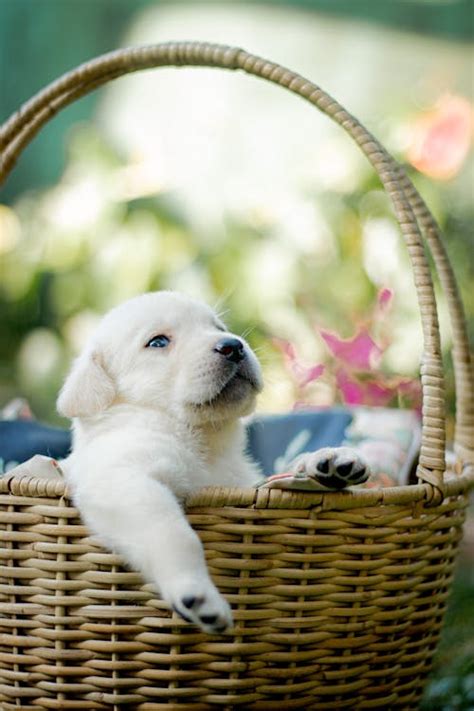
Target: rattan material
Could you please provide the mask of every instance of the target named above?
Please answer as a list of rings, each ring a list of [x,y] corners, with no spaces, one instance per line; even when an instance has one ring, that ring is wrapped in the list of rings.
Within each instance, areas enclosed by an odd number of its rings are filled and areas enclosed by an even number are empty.
[[[95,545],[64,492],[62,483],[39,480],[10,481],[10,494],[1,494],[4,562],[1,572],[0,698],[3,709],[102,709],[131,707],[138,709],[210,709],[218,707],[253,709],[416,709],[439,634],[466,505],[466,476],[448,483],[449,496],[434,508],[426,499],[428,485],[332,494],[306,494],[264,490],[209,490],[196,495],[188,507],[189,518],[203,540],[212,575],[233,606],[236,627],[231,635],[211,637],[173,616],[134,573],[124,571],[119,558]],[[0,490],[8,490],[7,480]]]
[[[199,709],[228,708],[259,709],[415,709],[430,665],[441,625],[469,488],[474,484],[472,373],[464,318],[455,279],[434,220],[406,175],[370,133],[319,87],[284,68],[238,49],[197,43],[174,43],[119,51],[100,57],[61,77],[22,107],[0,128],[1,163],[0,178],[7,176],[21,150],[57,111],[111,79],[136,70],[167,65],[200,65],[242,70],[282,86],[308,100],[342,126],[360,146],[377,171],[392,200],[412,261],[423,328],[423,436],[417,486],[325,494],[301,494],[296,492],[212,489],[203,491],[188,503],[189,518],[203,540],[213,578],[232,604],[236,626],[232,634],[211,638],[175,617],[134,572],[125,572],[118,557],[99,548],[82,524],[61,482],[38,480],[0,480],[1,577],[0,582],[0,697],[1,709]],[[428,241],[445,290],[452,319],[458,402],[456,436],[457,474],[445,479],[445,426],[442,365],[435,299],[420,228]]]

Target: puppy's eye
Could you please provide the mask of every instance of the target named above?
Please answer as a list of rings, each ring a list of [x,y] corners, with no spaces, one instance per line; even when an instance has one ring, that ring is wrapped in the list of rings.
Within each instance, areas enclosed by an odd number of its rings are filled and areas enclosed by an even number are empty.
[[[165,335],[159,335],[153,337],[146,345],[146,347],[155,348],[166,348],[170,342],[170,338]]]

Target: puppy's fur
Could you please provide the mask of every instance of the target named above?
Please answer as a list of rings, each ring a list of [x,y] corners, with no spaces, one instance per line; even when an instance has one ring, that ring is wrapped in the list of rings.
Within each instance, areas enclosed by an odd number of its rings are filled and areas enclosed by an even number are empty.
[[[249,346],[240,338],[246,356],[236,363],[216,350],[216,344],[232,336],[208,306],[176,293],[159,292],[142,295],[117,307],[104,317],[91,341],[75,363],[58,398],[58,412],[73,419],[73,452],[61,465],[73,490],[76,503],[90,528],[157,586],[163,598],[186,619],[192,620],[208,631],[221,631],[231,624],[230,608],[211,581],[206,566],[201,543],[184,516],[180,503],[190,493],[208,485],[235,486],[253,486],[258,478],[258,468],[243,456],[244,434],[240,417],[251,412],[262,383],[259,364]],[[151,338],[165,334],[171,341],[163,348],[146,347]]]
[[[208,306],[172,291],[141,295],[115,308],[103,318],[94,336],[73,366],[58,399],[58,412],[73,419],[73,452],[61,465],[85,521],[110,547],[118,551],[158,589],[165,600],[185,619],[194,622],[207,632],[221,632],[232,624],[230,607],[217,590],[208,574],[201,542],[188,523],[180,504],[190,493],[206,486],[254,486],[260,475],[256,466],[244,456],[244,432],[240,418],[252,412],[262,381],[259,363],[244,339],[236,339]],[[326,473],[343,460],[323,449],[322,457],[299,458],[295,466],[300,471],[306,466]],[[350,473],[364,475],[358,459],[349,457]]]

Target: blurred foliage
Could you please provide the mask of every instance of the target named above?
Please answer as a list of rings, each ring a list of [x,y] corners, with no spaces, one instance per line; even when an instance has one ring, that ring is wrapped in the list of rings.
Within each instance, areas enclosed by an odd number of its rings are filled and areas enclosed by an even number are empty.
[[[66,170],[60,182],[49,190],[28,193],[19,199],[14,208],[0,207],[0,332],[0,397],[4,402],[9,395],[25,394],[41,418],[54,421],[54,399],[72,355],[78,350],[100,314],[119,301],[146,290],[180,288],[216,302],[224,298],[229,326],[238,333],[252,326],[248,339],[261,354],[270,384],[266,410],[292,406],[292,390],[282,385],[287,379],[280,356],[270,343],[273,336],[298,338],[297,332],[314,334],[314,323],[330,328],[336,324],[344,336],[352,333],[356,321],[364,319],[371,309],[380,285],[375,283],[364,266],[364,231],[368,223],[382,230],[395,229],[394,216],[376,177],[368,171],[361,171],[357,187],[350,195],[325,193],[309,198],[319,203],[325,223],[333,238],[333,247],[324,254],[309,243],[300,251],[279,234],[277,225],[259,215],[249,214],[246,219],[228,215],[223,226],[210,234],[195,230],[181,206],[179,192],[169,191],[139,195],[140,167],[127,162],[92,124],[77,128],[71,138]],[[434,200],[461,283],[472,283],[472,254],[468,226],[473,213],[448,218],[449,191],[438,191]],[[398,298],[395,286],[394,330],[399,330],[416,317],[416,304]],[[313,403],[326,405],[328,396],[323,379],[315,385]],[[407,375],[416,375],[420,334],[410,346],[413,353]],[[409,274],[408,255],[400,248],[401,269]],[[453,411],[453,384],[449,378],[448,404]],[[467,294],[472,327],[473,292]],[[399,373],[396,357],[391,364],[392,372]]]
[[[360,0],[356,3],[352,0],[290,0],[293,4],[336,15],[340,15],[383,25],[406,29],[423,34],[431,33],[440,36],[468,40],[472,38],[474,26],[474,17],[471,0],[391,0],[387,2],[376,3],[371,0]],[[283,4],[289,0],[278,0]]]
[[[471,555],[470,559],[460,561],[454,581],[440,645],[435,658],[434,667],[419,711],[472,711],[474,703],[474,580]]]
[[[0,0],[0,117],[2,121],[44,85],[77,64],[117,46],[126,28],[142,9],[178,6],[191,9],[198,7],[200,3],[194,0],[93,0]],[[267,13],[283,8],[310,11],[316,17],[330,16],[410,31],[418,34],[445,37],[449,39],[469,41],[473,36],[474,15],[471,0],[394,0],[378,3],[371,0],[260,0],[252,0],[249,4],[266,7]],[[78,121],[90,116],[97,103],[97,95],[93,94],[75,103],[57,117],[54,125],[46,126],[27,150],[27,160],[21,161],[3,190],[4,200],[9,200],[31,186],[44,186],[58,179],[64,165],[64,152],[56,139]],[[215,7],[243,5],[248,3],[220,0]],[[213,31],[211,26],[207,39],[213,39]]]

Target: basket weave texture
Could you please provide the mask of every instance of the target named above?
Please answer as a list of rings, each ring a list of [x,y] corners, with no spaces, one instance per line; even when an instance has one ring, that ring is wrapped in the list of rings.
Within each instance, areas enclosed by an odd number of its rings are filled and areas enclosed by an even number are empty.
[[[444,613],[469,490],[474,483],[474,416],[472,371],[463,311],[456,284],[436,223],[407,176],[370,133],[319,87],[282,67],[234,48],[194,43],[177,43],[117,51],[92,61],[61,77],[30,100],[0,128],[0,180],[8,175],[21,151],[47,120],[72,101],[122,74],[157,66],[194,64],[241,70],[279,84],[309,101],[342,126],[355,140],[373,164],[392,200],[412,262],[424,336],[422,376],[423,402],[423,433],[417,486],[311,494],[266,490],[208,489],[188,501],[188,517],[203,541],[212,576],[233,607],[235,627],[229,635],[209,636],[177,618],[135,573],[125,570],[119,557],[102,549],[82,523],[61,481],[0,479],[0,709],[48,709],[262,709],[416,709],[432,661]],[[446,295],[452,323],[458,411],[454,447],[458,459],[453,472],[446,472],[443,373],[436,306],[423,237],[429,245]]]

